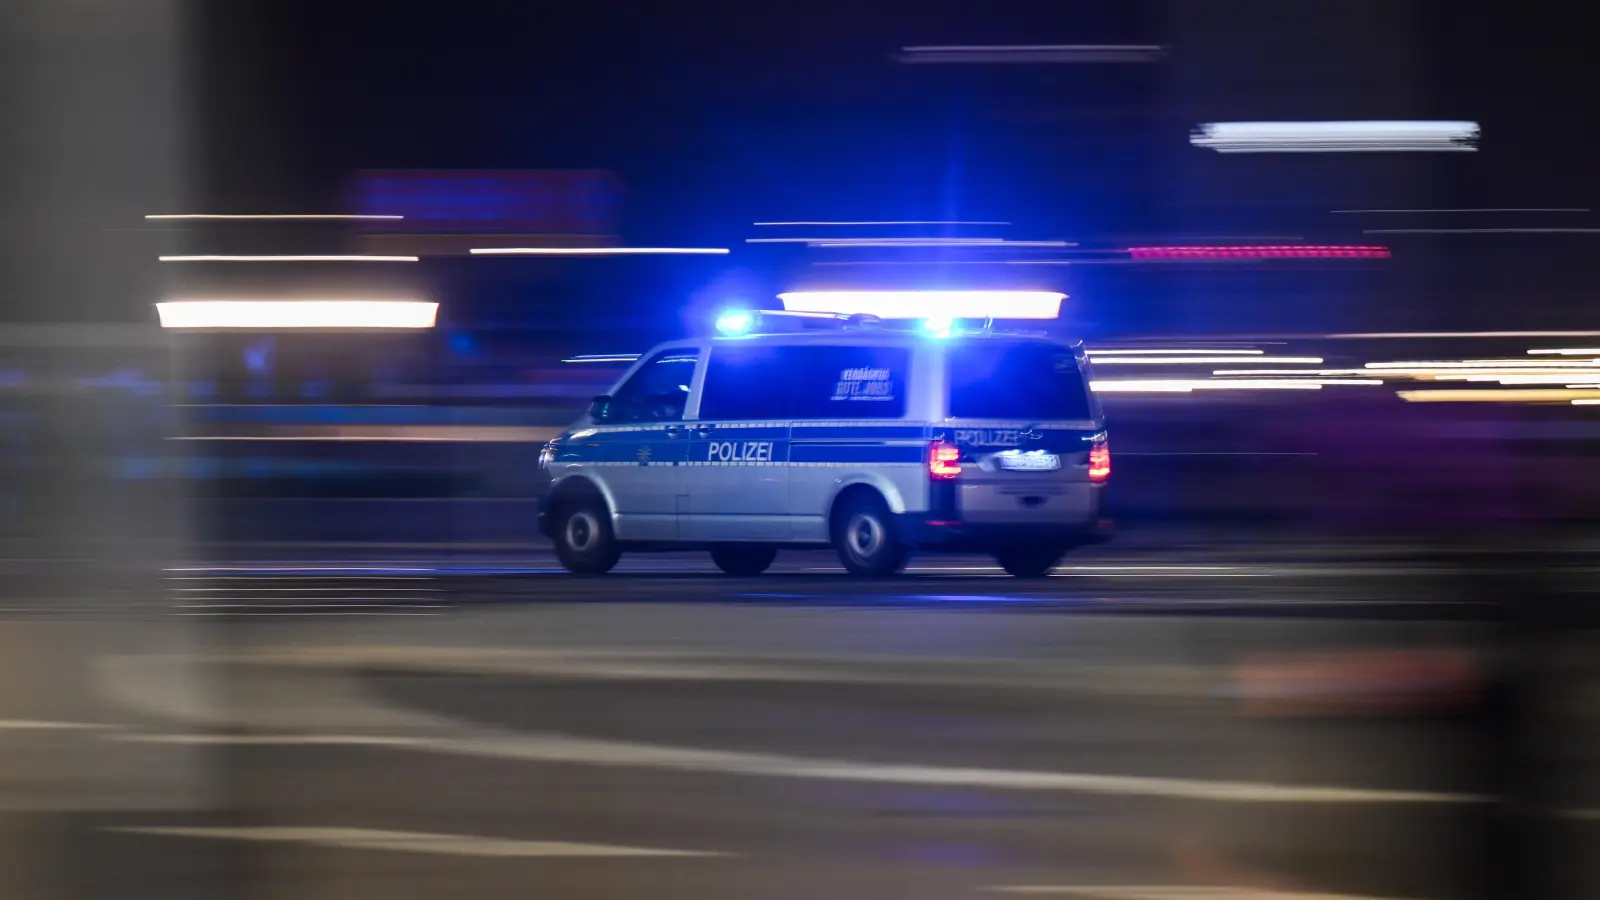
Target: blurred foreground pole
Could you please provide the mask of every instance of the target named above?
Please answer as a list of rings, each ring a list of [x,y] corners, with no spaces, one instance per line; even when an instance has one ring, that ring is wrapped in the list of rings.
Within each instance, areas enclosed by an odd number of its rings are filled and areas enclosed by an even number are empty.
[[[130,403],[159,409],[166,362],[152,304],[158,298],[163,232],[142,215],[180,206],[184,197],[185,143],[180,4],[175,0],[7,0],[0,8],[0,186],[0,285],[0,355],[22,378],[4,394],[25,451],[8,456],[6,493],[25,497],[26,520],[11,528],[24,541],[4,555],[10,564],[27,562],[38,579],[6,580],[7,589],[90,600],[127,582],[114,571],[170,551],[178,537],[176,496],[154,477],[126,478],[140,468],[150,477],[149,456],[161,451],[160,434],[131,430]]]
[[[158,296],[164,233],[142,216],[186,207],[187,142],[182,5],[178,0],[5,0],[0,5],[0,372],[0,468],[5,524],[0,536],[0,720],[94,721],[106,712],[90,699],[93,659],[178,622],[159,616],[161,561],[181,556],[183,498],[161,475],[164,349],[151,304]],[[140,863],[113,864],[94,851],[98,823],[123,811],[183,803],[187,766],[141,769],[126,746],[81,732],[7,732],[0,746],[0,898],[60,898],[136,894]]]

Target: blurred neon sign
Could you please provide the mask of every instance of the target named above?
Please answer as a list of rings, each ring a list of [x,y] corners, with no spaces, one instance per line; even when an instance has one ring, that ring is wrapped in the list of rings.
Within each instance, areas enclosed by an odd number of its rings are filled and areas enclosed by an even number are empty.
[[[375,170],[358,173],[353,186],[353,206],[363,216],[396,216],[404,218],[364,220],[364,230],[404,233],[493,233],[602,234],[611,232],[619,223],[622,193],[620,181],[612,173],[601,170]]]

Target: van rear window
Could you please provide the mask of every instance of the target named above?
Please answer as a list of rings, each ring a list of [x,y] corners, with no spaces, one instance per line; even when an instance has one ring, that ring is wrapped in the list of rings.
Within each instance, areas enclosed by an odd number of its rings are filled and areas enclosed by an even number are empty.
[[[948,349],[949,415],[954,418],[1038,420],[1083,420],[1093,418],[1087,386],[1072,350],[1052,344],[981,339],[955,343]]]

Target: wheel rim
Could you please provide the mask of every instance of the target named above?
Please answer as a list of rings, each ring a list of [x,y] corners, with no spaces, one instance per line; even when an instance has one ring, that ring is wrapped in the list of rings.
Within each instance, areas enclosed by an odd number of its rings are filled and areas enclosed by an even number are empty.
[[[599,541],[600,525],[595,515],[588,511],[580,511],[573,514],[568,518],[564,531],[566,543],[572,550],[580,553],[588,551]]]
[[[848,521],[845,537],[845,542],[852,555],[860,559],[870,559],[880,552],[885,542],[884,526],[874,517],[865,513],[857,513]]]

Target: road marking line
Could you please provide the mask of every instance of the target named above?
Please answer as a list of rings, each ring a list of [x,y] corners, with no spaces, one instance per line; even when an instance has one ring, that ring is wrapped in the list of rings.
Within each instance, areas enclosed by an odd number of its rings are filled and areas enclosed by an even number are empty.
[[[1061,895],[1082,898],[1086,900],[1394,900],[1366,895],[1332,894],[1243,887],[1136,885],[1016,885],[988,887],[986,891],[1023,895]]]
[[[112,739],[147,743],[288,746],[365,745],[504,760],[641,768],[779,778],[928,785],[1034,791],[1054,791],[1231,803],[1384,804],[1452,804],[1484,802],[1481,796],[1433,792],[1116,775],[863,762],[586,739],[550,734],[495,734],[472,737],[377,737],[322,734],[234,735],[129,735]]]
[[[493,647],[436,647],[412,645],[336,645],[318,648],[285,648],[211,660],[223,664],[241,662],[307,668],[356,669],[371,668],[430,673],[620,680],[751,681],[847,684],[928,685],[990,685],[1047,690],[1072,690],[1169,696],[1203,693],[1210,697],[1218,672],[1192,665],[1153,666],[1082,663],[1071,665],[1004,662],[968,657],[768,657],[760,660],[714,653],[596,649],[547,650]],[[1043,601],[1024,597],[1016,603],[1038,603]]]
[[[277,616],[298,616],[305,617],[328,616],[437,616],[442,613],[414,612],[386,612],[342,611],[322,609],[296,612],[179,612],[171,615],[186,617],[254,617]]]
[[[107,726],[94,723],[17,719],[0,719],[0,730],[32,731],[37,730],[87,730],[100,729]]]
[[[320,827],[265,826],[261,827],[115,827],[107,830],[123,833],[160,836],[275,842],[305,843],[327,847],[485,857],[716,857],[730,854],[705,851],[647,848],[559,841],[523,840],[461,835],[403,832],[356,828]]]
[[[362,609],[377,610],[402,609],[440,609],[447,608],[447,604],[437,604],[408,602],[386,603],[374,600],[350,599],[317,603],[246,603],[242,602],[198,603],[175,604],[176,609],[224,609],[248,610],[265,609],[294,610],[328,610],[343,609],[358,610]]]

